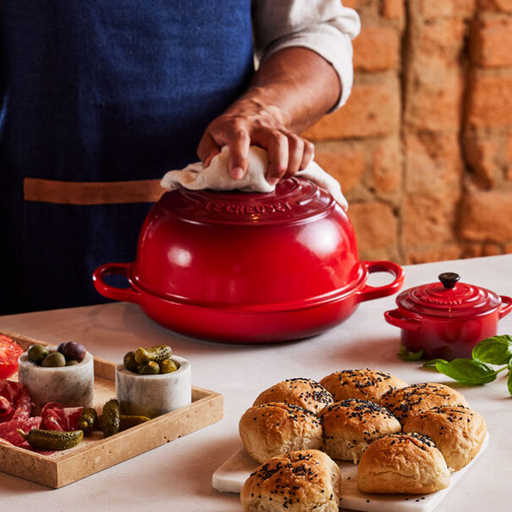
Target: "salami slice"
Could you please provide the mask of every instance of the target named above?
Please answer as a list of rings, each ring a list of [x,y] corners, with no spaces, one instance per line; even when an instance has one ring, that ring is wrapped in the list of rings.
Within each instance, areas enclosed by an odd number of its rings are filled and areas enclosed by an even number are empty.
[[[12,419],[6,422],[0,423],[0,438],[15,446],[31,449],[33,448],[21,437],[17,429],[20,429],[27,432],[35,428],[40,428],[41,422],[41,417],[37,416],[30,418],[24,418]]]
[[[6,380],[0,380],[0,423],[8,421],[14,418],[29,418],[32,410],[32,404],[30,396],[26,387],[18,382]]]
[[[49,430],[68,431],[77,430],[83,407],[66,407],[60,403],[50,402],[43,407],[40,416],[30,417],[33,405],[29,393],[25,386],[14,381],[0,380],[0,443],[13,445],[31,450],[37,451],[19,434],[18,429],[26,433],[33,429],[38,428]],[[40,452],[48,454],[52,452]]]
[[[6,418],[12,416],[14,409],[11,402],[6,398],[0,395],[0,421],[2,421],[1,418]]]
[[[48,402],[43,408],[41,412],[41,428],[48,430],[67,431],[77,430],[80,417],[84,407],[68,407],[56,402]]]
[[[25,386],[15,381],[4,380],[0,380],[0,439],[5,443],[30,449],[30,445],[19,435],[17,428],[28,431],[34,428],[39,428],[41,421],[40,417],[31,418],[30,415],[32,408],[32,404],[30,396]]]

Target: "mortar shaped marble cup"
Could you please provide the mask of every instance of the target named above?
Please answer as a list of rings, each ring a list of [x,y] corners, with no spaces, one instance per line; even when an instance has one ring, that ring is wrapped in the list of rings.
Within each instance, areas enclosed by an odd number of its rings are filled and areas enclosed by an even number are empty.
[[[18,376],[19,382],[25,385],[37,409],[49,402],[57,402],[70,407],[82,406],[87,407],[92,407],[94,398],[94,359],[88,351],[83,360],[76,365],[60,367],[43,367],[29,361],[27,351],[19,357]],[[57,347],[48,347],[49,350],[57,350]]]
[[[122,363],[116,366],[116,396],[119,401],[122,414],[147,416],[153,418],[190,404],[192,391],[191,382],[191,366],[188,360],[178,356],[172,356],[172,360],[180,365],[176,371],[170,373],[153,375],[141,375],[126,369]]]

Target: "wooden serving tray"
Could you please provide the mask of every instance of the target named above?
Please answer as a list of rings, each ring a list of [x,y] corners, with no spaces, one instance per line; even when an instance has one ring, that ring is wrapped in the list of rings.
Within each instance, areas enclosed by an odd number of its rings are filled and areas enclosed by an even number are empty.
[[[100,432],[95,432],[76,447],[48,455],[43,455],[18,447],[0,444],[0,471],[53,488],[59,488],[88,476],[188,434],[221,420],[223,416],[223,398],[221,394],[192,386],[192,403],[188,405],[107,438]],[[100,413],[104,403],[115,396],[115,363],[94,357],[95,385],[94,406]],[[13,333],[1,331],[12,338],[25,349],[34,343],[49,345],[44,342]]]

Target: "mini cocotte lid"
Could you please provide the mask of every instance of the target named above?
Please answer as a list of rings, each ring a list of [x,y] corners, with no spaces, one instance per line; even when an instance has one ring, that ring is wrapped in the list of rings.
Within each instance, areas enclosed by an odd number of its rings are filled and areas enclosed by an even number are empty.
[[[439,281],[403,291],[396,299],[397,305],[410,313],[414,313],[423,316],[442,318],[472,318],[489,312],[499,307],[502,302],[501,298],[492,291],[472,285],[460,282],[460,277],[457,273],[447,272],[439,275]]]

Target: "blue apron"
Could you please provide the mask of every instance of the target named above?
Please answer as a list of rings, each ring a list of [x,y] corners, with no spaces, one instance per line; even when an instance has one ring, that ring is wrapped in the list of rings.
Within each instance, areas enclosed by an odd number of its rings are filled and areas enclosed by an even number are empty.
[[[250,0],[117,0],[113,2],[98,0],[0,0],[0,314],[92,304],[103,301],[92,286],[91,273],[98,265],[108,262],[129,262],[135,258],[137,237],[144,218],[156,197],[157,181],[167,171],[197,160],[196,147],[208,123],[224,111],[247,86],[253,72],[253,57]]]

